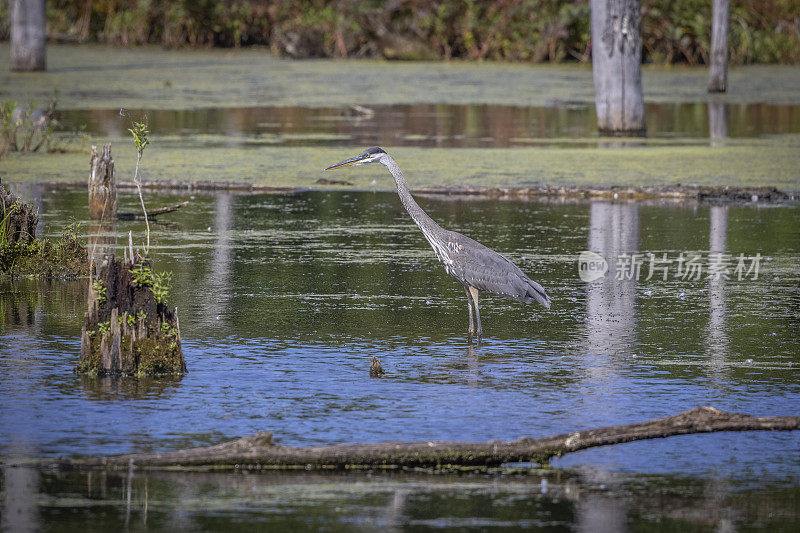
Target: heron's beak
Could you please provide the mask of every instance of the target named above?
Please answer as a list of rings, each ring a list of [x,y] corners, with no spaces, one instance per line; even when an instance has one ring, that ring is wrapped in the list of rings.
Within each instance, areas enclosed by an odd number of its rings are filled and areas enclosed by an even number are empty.
[[[360,155],[355,157],[354,157],[328,167],[324,170],[331,170],[341,168],[348,166],[359,164],[365,158]]]

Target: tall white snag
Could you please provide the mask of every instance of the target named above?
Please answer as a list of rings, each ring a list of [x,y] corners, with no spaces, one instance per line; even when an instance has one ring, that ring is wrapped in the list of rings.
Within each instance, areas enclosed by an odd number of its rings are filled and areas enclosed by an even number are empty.
[[[601,134],[617,136],[645,136],[646,128],[641,75],[641,13],[639,0],[591,0],[591,24],[593,75],[596,95],[596,110],[599,130]]]
[[[712,32],[710,56],[710,68],[708,88],[708,92],[726,92],[727,88],[728,39],[729,23],[729,8],[730,0],[713,0],[712,28]]]
[[[11,34],[10,45],[10,71],[40,71],[46,69],[46,33],[45,0],[9,0]]]

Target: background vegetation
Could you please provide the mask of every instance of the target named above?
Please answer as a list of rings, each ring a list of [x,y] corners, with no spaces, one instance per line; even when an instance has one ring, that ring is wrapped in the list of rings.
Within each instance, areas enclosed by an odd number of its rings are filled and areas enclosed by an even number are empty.
[[[256,45],[268,45],[275,55],[289,57],[380,57],[406,59],[457,58],[541,62],[586,61],[590,58],[589,0],[496,0],[490,3],[476,0],[408,0],[372,1],[344,0],[179,0],[168,2],[145,0],[47,0],[48,31],[51,39],[72,42],[99,42],[123,45],[157,43],[169,47],[234,47]],[[739,0],[732,3],[730,45],[732,63],[800,63],[800,3],[796,0]],[[642,0],[644,56],[646,62],[699,64],[707,62],[710,33],[711,0]],[[7,39],[9,34],[6,2],[0,2],[0,38]]]

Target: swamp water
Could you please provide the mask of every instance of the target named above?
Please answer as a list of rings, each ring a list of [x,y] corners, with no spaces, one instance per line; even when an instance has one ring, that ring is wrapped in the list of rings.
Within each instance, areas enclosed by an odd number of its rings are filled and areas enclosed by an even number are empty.
[[[632,141],[597,139],[592,76],[589,65],[537,65],[484,62],[286,61],[271,59],[265,49],[227,50],[164,50],[157,47],[132,48],[56,45],[48,47],[48,72],[20,75],[7,72],[8,44],[0,43],[0,100],[47,103],[56,90],[66,133],[86,128],[90,144],[112,143],[118,173],[131,175],[135,160],[128,133],[131,120],[147,119],[154,133],[143,166],[145,180],[234,181],[286,187],[318,187],[319,170],[343,158],[342,148],[350,155],[377,143],[390,151],[408,174],[412,187],[452,186],[527,187],[544,184],[588,186],[639,185],[773,186],[788,192],[800,192],[800,69],[789,66],[742,66],[730,69],[728,93],[709,97],[706,91],[707,73],[704,68],[644,67],[643,78],[649,138]],[[15,182],[85,182],[86,153],[58,153],[33,158],[8,156],[0,166],[2,178]],[[353,182],[355,188],[368,189],[370,181],[351,174],[332,178]]]
[[[180,379],[121,380],[75,376],[86,293],[81,283],[0,282],[0,454],[45,456],[155,451],[216,443],[269,429],[281,444],[302,445],[399,440],[502,440],[646,420],[702,405],[759,415],[795,414],[800,403],[800,211],[795,204],[771,207],[652,203],[533,201],[419,197],[420,204],[445,227],[460,231],[507,254],[546,288],[554,303],[551,311],[493,297],[482,298],[484,345],[472,348],[466,341],[466,299],[460,286],[446,274],[392,192],[305,192],[283,195],[197,194],[186,208],[155,223],[152,237],[156,268],[175,272],[170,302],[179,307],[188,374]],[[4,465],[2,524],[40,529],[243,528],[255,520],[284,529],[450,529],[487,527],[616,530],[727,527],[795,529],[800,521],[800,435],[796,432],[754,432],[685,436],[582,451],[552,462],[563,470],[521,475],[310,474],[91,473],[43,471]],[[86,214],[85,192],[31,185],[17,189],[42,210],[42,229],[49,233]],[[577,255],[588,248],[607,258],[613,274],[619,257],[642,254],[641,275],[586,283],[578,278]],[[704,269],[698,279],[680,279],[674,262],[664,281],[659,270],[648,281],[648,252],[670,259],[698,254]],[[708,279],[709,252],[731,257],[730,279]],[[749,259],[760,253],[759,273],[739,280],[733,272],[740,254]],[[135,242],[143,242],[143,224],[117,222],[117,236],[133,229]],[[369,379],[369,358],[379,357],[388,373],[384,379]],[[173,203],[187,196],[147,194],[149,206]],[[120,211],[135,211],[137,198],[123,194]]]
[[[196,195],[188,206],[153,226],[156,267],[175,272],[171,303],[179,307],[189,374],[179,379],[112,380],[75,376],[80,327],[86,307],[83,283],[0,282],[0,530],[254,530],[399,530],[532,529],[601,531],[798,530],[800,522],[800,434],[757,432],[686,436],[587,450],[552,461],[557,468],[495,473],[426,474],[403,472],[69,472],[13,466],[12,457],[157,451],[215,443],[269,429],[280,443],[297,445],[439,439],[469,440],[510,439],[649,419],[703,405],[760,415],[796,414],[800,399],[798,373],[800,211],[796,204],[774,207],[650,203],[552,202],[420,197],[420,202],[443,226],[461,231],[505,253],[546,287],[554,302],[551,311],[490,297],[481,299],[486,342],[472,349],[465,340],[467,313],[463,290],[446,275],[393,193],[321,191],[272,196]],[[261,50],[166,51],[162,49],[48,45],[48,73],[9,74],[7,44],[0,42],[0,100],[47,102],[57,89],[64,131],[85,127],[92,144],[112,142],[118,180],[130,179],[135,159],[126,128],[146,114],[154,133],[143,164],[144,179],[235,181],[299,188],[320,187],[318,177],[352,182],[351,189],[388,190],[393,185],[383,169],[324,174],[319,170],[376,143],[393,152],[413,186],[651,185],[774,186],[790,193],[800,191],[800,68],[769,66],[732,67],[728,94],[709,98],[705,68],[644,68],[649,137],[631,142],[596,138],[590,67],[451,62],[278,61]],[[705,266],[710,253],[762,255],[758,279],[680,279],[673,264],[667,278],[631,279],[585,283],[578,278],[577,256],[588,248],[609,257],[651,252],[660,258],[699,253]],[[0,175],[41,208],[43,230],[56,235],[65,223],[86,218],[86,193],[37,185],[52,181],[85,183],[88,157],[84,152],[5,157]],[[113,234],[143,240],[143,225],[119,222]],[[367,377],[370,357],[379,357],[389,374],[381,380]],[[184,200],[187,196],[146,194],[151,208]],[[122,211],[138,211],[135,197],[122,195]]]

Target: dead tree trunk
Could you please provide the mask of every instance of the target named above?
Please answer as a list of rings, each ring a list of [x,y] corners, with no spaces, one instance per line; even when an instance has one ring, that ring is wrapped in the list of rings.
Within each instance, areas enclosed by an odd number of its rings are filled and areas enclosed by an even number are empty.
[[[639,0],[591,0],[591,24],[593,73],[598,127],[601,134],[615,136],[645,136],[646,128],[641,75],[641,13]]]
[[[96,146],[92,146],[90,162],[90,173],[88,181],[89,218],[98,222],[89,222],[89,252],[93,267],[93,275],[99,272],[99,266],[112,256],[117,240],[115,233],[115,227],[117,211],[117,198],[114,161],[111,152],[111,144],[104,144],[102,154],[98,155]]]
[[[181,346],[177,309],[173,313],[163,300],[163,286],[159,287],[160,280],[153,272],[148,260],[142,259],[122,262],[112,257],[101,266],[96,279],[89,278],[88,307],[81,335],[81,355],[75,372],[102,375],[150,375],[185,374],[187,370]]]
[[[710,58],[710,74],[708,86],[708,92],[726,92],[727,88],[728,39],[729,21],[729,6],[730,0],[713,0],[712,31]]]
[[[62,464],[72,466],[135,466],[153,468],[230,466],[234,465],[273,468],[322,467],[351,468],[395,467],[497,467],[504,463],[519,462],[545,463],[553,457],[593,447],[680,435],[726,431],[773,430],[800,430],[800,416],[760,417],[720,411],[712,407],[699,407],[679,414],[639,423],[586,430],[540,438],[523,438],[511,441],[467,442],[426,442],[363,444],[299,447],[286,446],[275,444],[269,431],[214,446],[159,453],[124,455],[101,458],[83,458],[62,460]]]
[[[99,157],[95,146],[92,146],[90,162],[90,172],[88,185],[89,195],[89,217],[96,220],[115,220],[117,209],[117,197],[114,162],[111,153],[111,144],[105,144]]]
[[[10,71],[40,71],[46,69],[46,33],[45,0],[9,0],[11,29]]]

